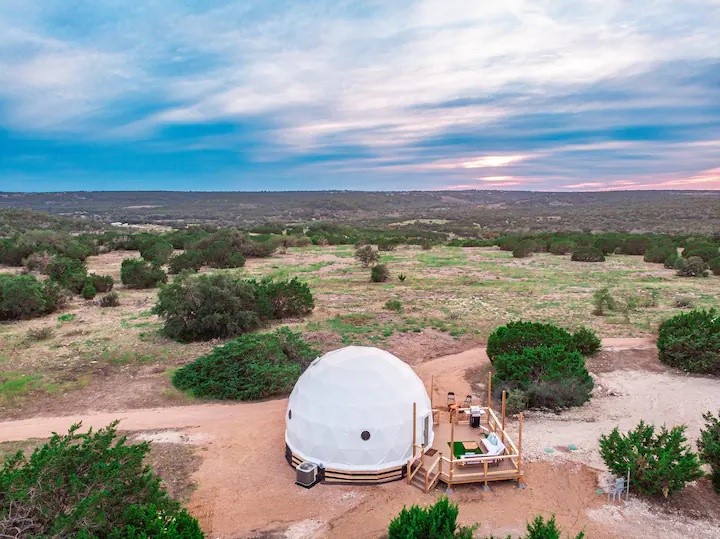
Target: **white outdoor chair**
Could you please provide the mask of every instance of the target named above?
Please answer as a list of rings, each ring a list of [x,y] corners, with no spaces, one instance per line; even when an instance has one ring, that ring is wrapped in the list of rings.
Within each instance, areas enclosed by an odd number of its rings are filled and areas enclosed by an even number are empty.
[[[618,477],[608,490],[608,498],[614,501],[619,498],[622,499],[622,495],[626,489],[626,481],[624,477]]]

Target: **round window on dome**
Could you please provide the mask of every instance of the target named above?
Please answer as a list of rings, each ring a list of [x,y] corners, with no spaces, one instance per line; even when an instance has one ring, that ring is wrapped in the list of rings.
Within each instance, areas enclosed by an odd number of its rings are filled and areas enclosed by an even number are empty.
[[[362,432],[361,435],[362,440],[366,441],[370,439],[370,435],[371,436],[369,431],[366,430]]]
[[[288,419],[292,419],[292,410],[290,410],[292,409],[288,410]]]

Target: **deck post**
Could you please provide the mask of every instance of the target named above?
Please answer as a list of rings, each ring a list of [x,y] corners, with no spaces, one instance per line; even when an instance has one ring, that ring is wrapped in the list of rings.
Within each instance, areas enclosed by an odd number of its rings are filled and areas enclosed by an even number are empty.
[[[505,440],[504,438],[505,436],[505,427],[506,407],[507,391],[503,390],[502,394],[501,415],[502,419],[501,430],[502,431],[501,436],[501,440],[504,444]]]
[[[488,408],[492,408],[492,375],[489,371],[488,373],[487,390],[487,404]]]
[[[488,487],[488,483],[487,479],[488,475],[488,462],[487,460],[483,462],[484,468],[484,486],[486,490]]]
[[[408,462],[407,467],[407,471],[406,475],[408,484],[411,484],[411,480],[412,466],[415,461],[415,452],[416,430],[416,404],[417,403],[413,402],[413,436],[411,444],[411,458]]]
[[[521,471],[522,451],[522,442],[523,420],[523,414],[521,411],[519,415],[518,438],[518,454],[517,467],[519,473]]]
[[[451,413],[451,421],[450,419],[451,427],[451,440],[450,446],[451,450],[450,455],[450,468],[449,473],[450,487],[452,484],[454,464],[454,422],[452,416],[452,411]]]

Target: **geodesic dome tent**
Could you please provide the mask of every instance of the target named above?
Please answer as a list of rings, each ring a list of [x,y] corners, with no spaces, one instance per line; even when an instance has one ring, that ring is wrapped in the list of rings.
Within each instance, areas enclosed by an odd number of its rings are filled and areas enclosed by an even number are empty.
[[[388,352],[372,347],[349,346],[326,354],[314,361],[300,377],[290,395],[286,417],[286,457],[295,468],[301,461],[309,461],[321,466],[326,482],[383,482],[399,479],[403,476],[405,466],[412,455],[413,425],[413,403],[416,404],[415,426],[416,432],[415,443],[430,447],[433,440],[431,403],[423,383],[409,365]]]

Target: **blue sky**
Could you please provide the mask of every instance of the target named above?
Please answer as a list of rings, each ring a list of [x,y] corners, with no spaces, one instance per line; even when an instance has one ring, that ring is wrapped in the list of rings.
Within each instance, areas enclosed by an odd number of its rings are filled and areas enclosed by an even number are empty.
[[[720,0],[662,1],[575,0],[293,1],[218,1],[3,0],[0,4],[0,191],[126,190],[511,189],[550,190],[659,189],[720,189]]]

